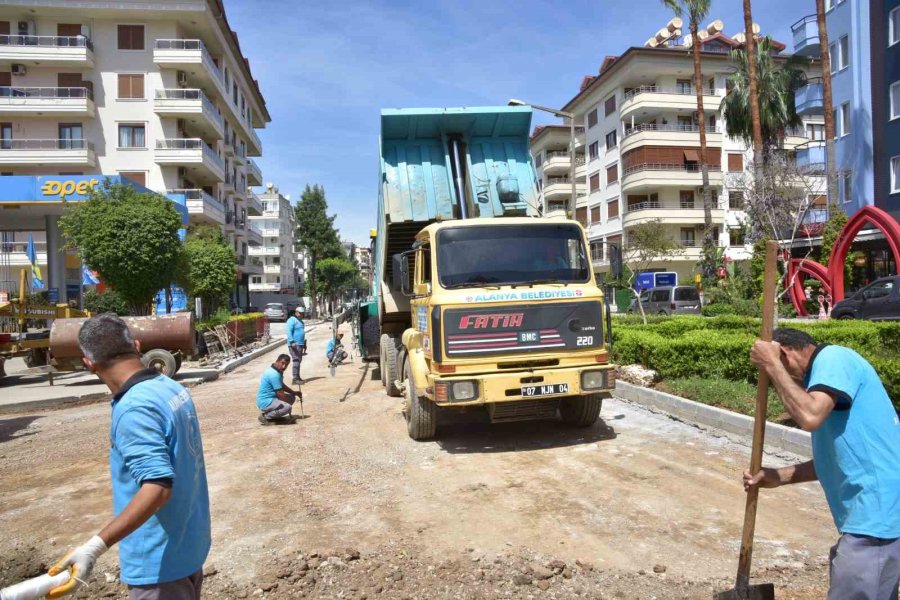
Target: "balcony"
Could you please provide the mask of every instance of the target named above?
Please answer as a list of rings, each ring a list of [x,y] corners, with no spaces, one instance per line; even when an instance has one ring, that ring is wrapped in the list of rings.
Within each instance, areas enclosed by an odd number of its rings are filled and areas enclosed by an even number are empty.
[[[699,188],[702,183],[702,177],[699,165],[646,163],[632,166],[626,169],[623,175],[621,184],[623,192],[670,186],[690,188]],[[708,169],[710,185],[722,186],[722,174],[721,167],[717,165],[711,165]]]
[[[42,116],[61,117],[70,116],[93,117],[95,113],[95,107],[91,90],[85,87],[0,87],[0,115],[9,116]]]
[[[815,206],[810,206],[803,215],[798,229],[798,233],[804,236],[817,236],[822,235],[824,229],[824,225],[829,219],[829,209]]]
[[[696,95],[692,87],[685,87],[667,88],[656,86],[640,86],[626,92],[620,108],[620,114],[623,121],[632,116],[655,114],[661,112],[696,111]],[[709,89],[703,91],[704,107],[718,110],[723,98],[722,94],[715,90]]]
[[[263,185],[263,180],[261,170],[257,164],[252,159],[248,159],[246,171],[249,186],[259,186]]]
[[[78,166],[87,167],[94,167],[96,163],[96,157],[93,144],[82,139],[13,139],[9,140],[0,140],[0,165]]]
[[[0,35],[0,61],[7,63],[24,63],[39,64],[43,67],[61,67],[94,68],[93,46],[90,39],[84,36],[47,36],[25,35]]]
[[[248,192],[246,196],[246,208],[249,214],[254,216],[261,215],[263,211],[262,203],[256,194]]]
[[[689,125],[669,124],[663,125],[647,123],[626,129],[621,142],[621,152],[625,152],[631,149],[647,144],[651,144],[655,146],[675,146],[679,147],[690,146],[699,147],[700,141],[699,135],[700,127],[696,125]],[[723,134],[714,127],[707,126],[705,129],[708,147],[721,147]]]
[[[811,140],[807,137],[807,133],[803,127],[797,127],[784,130],[783,147],[787,150],[792,150],[809,142]]]
[[[259,157],[262,156],[262,144],[260,139],[251,124],[247,123],[244,119],[240,119],[248,138],[247,156]]]
[[[559,175],[564,175],[570,172],[571,166],[570,153],[566,150],[561,151],[553,151],[547,152],[542,167],[543,172],[548,175],[556,174]],[[585,165],[585,157],[583,153],[576,153],[575,157],[576,169]]]
[[[658,201],[648,201],[629,204],[622,217],[622,224],[625,228],[650,221],[658,220],[667,224],[685,224],[692,225],[705,220],[702,199],[698,199],[693,203],[668,204]],[[725,217],[725,209],[716,207],[712,211],[712,218],[714,223],[724,223]]]
[[[281,265],[266,264],[264,267],[263,272],[267,274],[281,274]]]
[[[200,183],[214,183],[223,181],[225,176],[224,167],[224,161],[202,140],[198,138],[175,138],[157,140],[154,158],[156,163],[162,165],[175,165],[184,167],[188,172],[187,176],[192,181]]]
[[[27,267],[31,264],[27,254],[28,242],[2,242],[0,245],[0,264],[10,267]],[[47,266],[47,255],[46,242],[34,242],[36,260],[39,266]],[[18,277],[18,271],[16,273]]]
[[[247,223],[245,230],[247,240],[249,244],[259,245],[263,244],[263,236],[261,231],[256,225],[251,223]]]
[[[826,162],[825,147],[825,140],[812,140],[800,145],[795,148],[795,161],[797,166],[824,171]]]
[[[818,58],[821,52],[818,33],[817,16],[815,14],[804,17],[790,27],[793,33],[794,53],[808,58]]]
[[[190,218],[192,222],[216,225],[225,225],[225,209],[222,203],[212,196],[203,190],[199,189],[177,189],[166,192],[171,195],[184,195]]]
[[[154,102],[154,112],[159,115],[179,118],[184,120],[186,129],[196,133],[200,137],[209,142],[213,142],[224,137],[224,119],[206,95],[199,89],[182,89],[166,89],[156,90]]]
[[[823,86],[820,79],[817,78],[808,82],[806,86],[799,88],[795,93],[795,108],[798,115],[819,115],[824,113],[824,103]]]
[[[229,99],[229,90],[225,90],[224,75],[201,40],[197,39],[155,39],[153,57],[154,63],[162,67],[174,68],[183,70],[188,78],[200,83],[213,86],[224,99]]]
[[[248,284],[249,291],[253,292],[272,291],[281,291],[283,288],[282,284],[278,283],[265,282],[255,283],[252,282]]]
[[[281,247],[261,246],[252,246],[248,248],[248,250],[251,256],[280,256],[281,252]]]
[[[549,177],[546,184],[543,188],[543,194],[546,201],[551,202],[555,200],[567,200],[571,198],[572,192],[571,180],[567,177]],[[586,184],[576,181],[576,198],[579,194],[583,195],[586,191]]]

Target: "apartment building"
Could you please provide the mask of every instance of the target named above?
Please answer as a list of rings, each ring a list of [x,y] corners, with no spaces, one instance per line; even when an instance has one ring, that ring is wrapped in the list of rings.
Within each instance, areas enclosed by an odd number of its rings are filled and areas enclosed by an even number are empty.
[[[530,145],[538,180],[542,209],[545,215],[565,215],[566,209],[575,210],[575,205],[572,201],[571,162],[572,132],[568,123],[563,125],[548,125],[536,127],[531,137]],[[580,198],[587,195],[585,174],[586,168],[583,127],[575,127],[575,198]],[[582,212],[587,209],[583,206],[577,216],[581,219],[586,216]]]
[[[248,217],[261,214],[260,202],[248,193],[249,186],[262,185],[262,174],[252,158],[262,155],[262,146],[256,131],[270,120],[263,97],[225,15],[222,0],[159,0],[151,4],[136,0],[107,1],[23,0],[0,3],[0,175],[0,187],[14,184],[15,179],[54,176],[62,178],[121,176],[188,207],[190,224],[206,223],[221,227],[236,252],[240,277],[232,301],[246,307],[249,276],[263,273],[248,257],[248,247],[262,244],[262,235],[251,225]],[[1,230],[23,229],[5,213]],[[55,234],[54,222],[44,229]]]
[[[354,256],[358,265],[360,274],[371,288],[372,264],[372,260],[370,248],[355,246],[354,251]]]
[[[576,123],[584,129],[578,145],[585,149],[585,195],[577,197],[575,216],[588,228],[593,265],[599,276],[609,272],[608,244],[624,245],[627,250],[629,228],[651,220],[663,222],[672,239],[684,247],[677,256],[649,266],[653,270],[677,271],[680,282],[691,282],[701,256],[705,228],[699,164],[700,127],[705,127],[708,149],[709,177],[716,204],[713,213],[713,237],[729,259],[747,260],[750,249],[744,240],[743,196],[737,188],[753,154],[741,140],[731,138],[725,133],[722,104],[726,91],[726,80],[734,68],[728,51],[741,46],[743,35],[726,36],[721,22],[714,21],[701,36],[705,123],[697,122],[692,57],[679,29],[669,22],[670,36],[653,38],[643,47],[629,47],[621,56],[606,57],[596,75],[585,77],[577,93],[562,109],[575,115]],[[560,151],[569,144],[560,127],[551,132],[537,131],[532,142],[536,162],[541,162],[545,197],[556,182],[547,176],[568,171],[568,154]],[[791,152],[821,133],[822,116],[810,115],[801,130],[788,132],[784,145]],[[776,42],[775,49],[780,52],[785,46]]]
[[[266,192],[258,196],[263,208],[260,215],[250,216],[250,222],[258,228],[263,238],[263,245],[251,246],[249,250],[251,258],[258,260],[262,267],[262,273],[252,275],[249,284],[252,306],[261,307],[270,302],[286,302],[288,296],[292,302],[296,302],[297,290],[296,274],[294,266],[294,234],[296,227],[294,208],[289,195],[282,195],[274,185],[270,183],[266,185]]]

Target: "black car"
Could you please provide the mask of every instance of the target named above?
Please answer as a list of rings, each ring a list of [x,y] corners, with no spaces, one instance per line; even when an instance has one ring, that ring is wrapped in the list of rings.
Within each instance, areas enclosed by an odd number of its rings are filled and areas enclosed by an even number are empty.
[[[851,296],[835,304],[831,314],[832,318],[845,319],[890,320],[900,320],[900,276],[881,277]]]

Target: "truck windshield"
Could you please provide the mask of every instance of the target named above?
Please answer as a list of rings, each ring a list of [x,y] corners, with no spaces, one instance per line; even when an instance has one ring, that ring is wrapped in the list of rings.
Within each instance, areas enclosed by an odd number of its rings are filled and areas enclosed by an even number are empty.
[[[475,287],[482,285],[526,285],[540,283],[584,283],[590,280],[590,268],[586,258],[581,230],[576,226],[565,224],[535,224],[517,225],[491,225],[449,228],[439,231],[437,238],[437,265],[441,285],[446,288]]]

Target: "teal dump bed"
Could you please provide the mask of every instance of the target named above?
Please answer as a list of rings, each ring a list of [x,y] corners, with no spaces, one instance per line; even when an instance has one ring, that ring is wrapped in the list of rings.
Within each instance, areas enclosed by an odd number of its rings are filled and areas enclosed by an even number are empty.
[[[381,114],[379,211],[375,263],[375,281],[391,285],[391,255],[410,249],[416,233],[430,222],[463,217],[491,217],[537,215],[539,203],[535,172],[530,158],[529,141],[532,112],[530,107],[503,106],[495,107],[399,109],[384,109]],[[391,292],[376,283],[374,291],[377,297]],[[407,304],[397,297],[393,305]],[[457,161],[454,150],[459,152]]]

